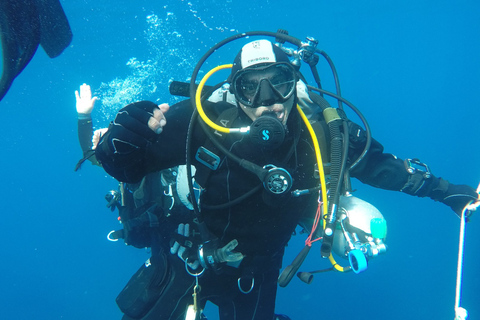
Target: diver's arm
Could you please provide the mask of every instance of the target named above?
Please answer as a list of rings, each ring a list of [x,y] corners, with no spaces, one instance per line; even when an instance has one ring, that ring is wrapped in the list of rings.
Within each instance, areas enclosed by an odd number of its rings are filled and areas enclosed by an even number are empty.
[[[102,137],[95,151],[96,155],[106,172],[121,182],[134,183],[139,181],[148,173],[176,166],[185,163],[185,153],[186,135],[192,111],[189,100],[185,100],[171,107],[168,113],[168,125],[165,125],[166,121],[161,111],[155,103],[147,101],[143,101],[131,104],[121,109],[107,131]],[[167,104],[164,110],[168,110]]]
[[[84,156],[87,151],[92,149],[92,144],[93,128],[92,119],[90,115],[88,115],[78,114],[78,135],[79,143],[83,152]]]
[[[400,191],[412,195],[420,197],[428,197],[436,201],[439,201],[449,206],[459,215],[467,204],[472,201],[477,201],[479,196],[475,189],[466,185],[457,185],[450,183],[446,180],[431,174],[426,174],[420,170],[407,170],[409,167],[408,162],[398,158],[394,155],[383,152],[383,146],[373,138],[371,146],[365,157],[351,172],[351,176],[357,178],[364,183],[380,188],[389,190]],[[351,133],[349,159],[355,160],[363,149],[365,142],[358,133],[361,128],[354,124],[351,124]],[[352,131],[357,132],[352,139]]]
[[[83,152],[83,159],[79,161],[75,170],[79,169],[81,165],[85,160],[89,160],[93,165],[101,166],[97,160],[93,151],[92,144],[93,129],[92,122],[91,118],[89,119],[78,117],[78,134],[79,142]]]
[[[80,91],[75,91],[76,101],[76,108],[78,116],[78,137],[81,148],[83,152],[83,157],[88,159],[90,161],[95,165],[100,165],[92,152],[92,148],[93,126],[91,114],[95,103],[98,99],[97,97],[92,97],[90,86],[86,84],[80,85]]]

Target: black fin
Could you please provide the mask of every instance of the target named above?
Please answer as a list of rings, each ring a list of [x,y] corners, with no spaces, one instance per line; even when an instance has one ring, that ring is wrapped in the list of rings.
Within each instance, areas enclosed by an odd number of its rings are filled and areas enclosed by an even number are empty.
[[[38,11],[40,22],[40,44],[50,58],[54,58],[60,55],[63,51],[71,43],[72,37],[72,33],[66,16],[60,4],[59,0],[44,0],[39,2]]]
[[[47,54],[52,58],[57,56],[70,44],[72,37],[72,33],[64,12],[60,4],[59,0],[0,0],[0,41],[2,53],[2,72],[0,80],[0,101],[5,95],[13,81],[22,71],[34,56],[39,44],[41,44]]]

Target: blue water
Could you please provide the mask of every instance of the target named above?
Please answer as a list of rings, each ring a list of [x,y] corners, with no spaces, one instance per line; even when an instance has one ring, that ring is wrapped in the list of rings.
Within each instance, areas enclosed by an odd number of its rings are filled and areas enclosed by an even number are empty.
[[[148,256],[147,252],[106,241],[106,233],[119,226],[115,215],[105,208],[104,194],[117,184],[99,168],[87,164],[76,174],[73,169],[81,154],[77,139],[74,90],[86,81],[102,99],[94,112],[97,127],[105,126],[120,105],[139,98],[172,103],[176,101],[166,91],[169,80],[188,80],[198,59],[215,43],[239,31],[287,29],[295,37],[313,36],[319,39],[319,47],[328,53],[335,63],[340,77],[343,96],[360,108],[369,121],[374,137],[383,143],[385,150],[401,157],[418,157],[429,165],[434,174],[454,182],[476,186],[480,180],[477,120],[480,116],[479,1],[310,1],[296,2],[280,0],[181,1],[63,0],[62,4],[73,30],[73,42],[59,58],[51,59],[40,49],[0,104],[2,128],[0,132],[1,221],[0,226],[0,318],[8,319],[120,319],[121,315],[115,304],[115,298],[130,277]],[[316,275],[310,286],[295,279],[278,293],[277,312],[288,314],[293,320],[308,319],[453,319],[459,219],[444,205],[394,192],[377,190],[355,181],[356,195],[379,207],[389,223],[388,253],[371,262],[368,271],[358,275],[334,273]],[[480,288],[479,262],[480,218],[474,216],[467,228],[464,267],[462,305],[469,311],[471,320],[480,318],[478,295]],[[311,251],[303,269],[310,270],[329,267],[328,261],[321,260],[318,246]],[[241,44],[236,44],[214,57],[208,66],[230,62]],[[285,264],[289,263],[301,248],[304,236],[295,236],[287,250]],[[331,75],[323,61],[318,67],[325,87],[332,89]],[[219,319],[211,306],[206,312],[210,319]]]

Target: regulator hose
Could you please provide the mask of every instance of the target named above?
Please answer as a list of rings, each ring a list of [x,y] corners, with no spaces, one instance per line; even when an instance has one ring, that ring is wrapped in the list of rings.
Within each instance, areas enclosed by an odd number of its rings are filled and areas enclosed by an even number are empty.
[[[342,137],[340,130],[341,118],[337,118],[328,122],[328,125],[331,137],[331,170],[330,172],[331,176],[329,188],[330,192],[328,196],[329,207],[327,216],[324,221],[324,233],[321,248],[321,256],[327,259],[330,255],[332,246],[335,227],[337,205],[339,198],[340,192],[338,192],[342,185],[341,166],[342,162],[342,152],[343,148]]]

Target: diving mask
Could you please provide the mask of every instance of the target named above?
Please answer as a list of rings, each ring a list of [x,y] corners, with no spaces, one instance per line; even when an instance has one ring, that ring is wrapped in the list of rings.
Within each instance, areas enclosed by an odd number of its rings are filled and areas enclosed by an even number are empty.
[[[239,70],[235,75],[232,82],[232,90],[238,102],[248,107],[255,108],[262,106],[268,106],[277,103],[284,103],[293,95],[296,89],[297,76],[293,67],[289,63],[281,62],[279,63],[269,64],[258,67],[257,66]]]

